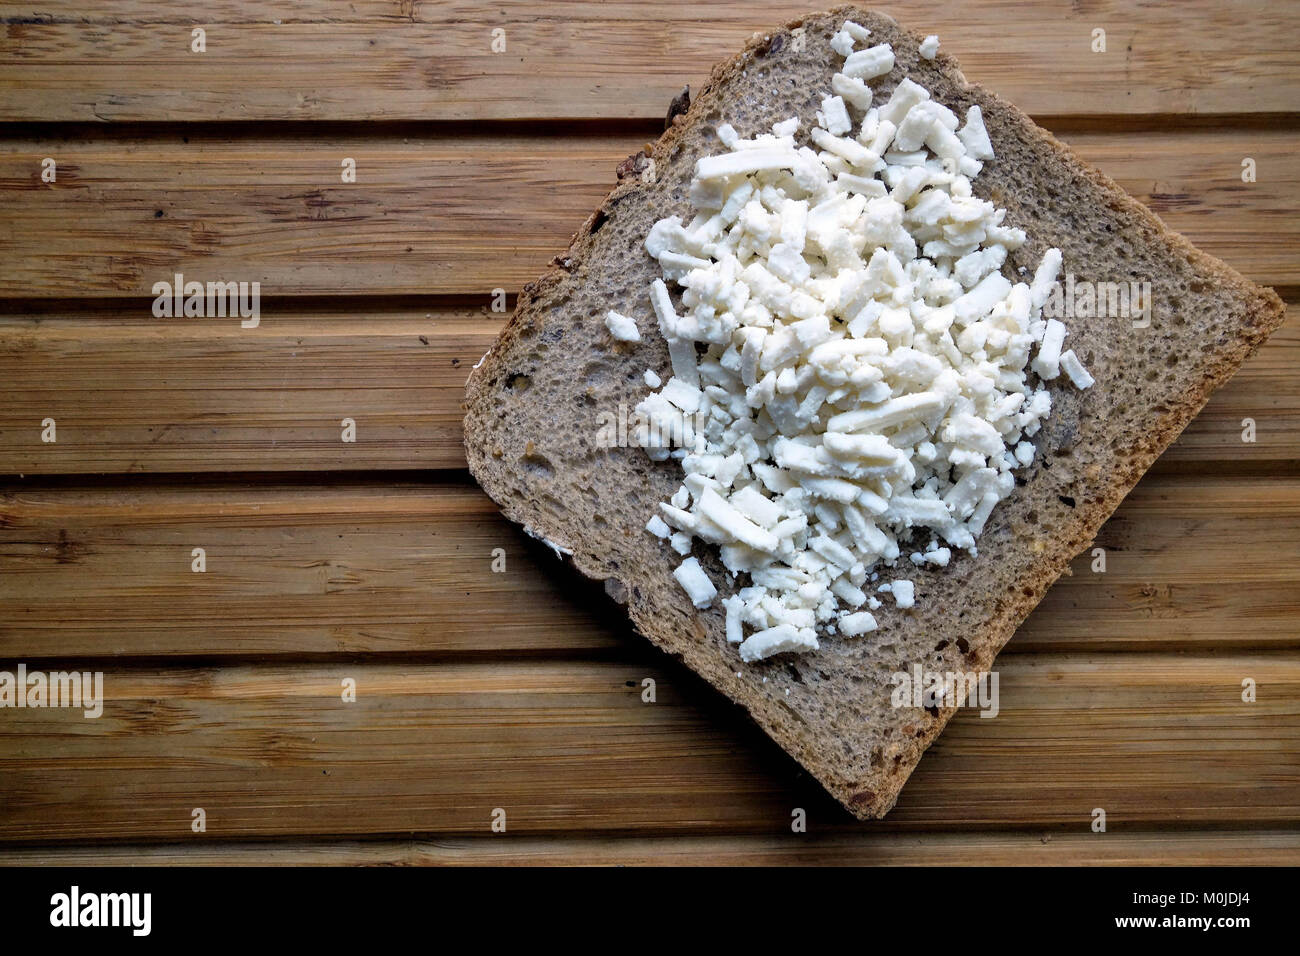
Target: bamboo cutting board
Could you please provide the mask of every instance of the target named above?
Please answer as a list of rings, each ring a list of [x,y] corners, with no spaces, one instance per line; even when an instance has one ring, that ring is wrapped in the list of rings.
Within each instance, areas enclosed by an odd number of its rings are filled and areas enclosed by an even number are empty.
[[[467,372],[500,331],[519,286],[537,276],[613,184],[616,164],[658,134],[669,100],[758,31],[808,11],[787,3],[443,3],[124,3],[0,4],[0,670],[103,671],[103,716],[65,709],[0,709],[0,863],[1069,863],[1300,863],[1300,320],[1294,316],[1210,404],[1099,534],[1105,570],[1085,551],[1000,656],[1001,714],[994,721],[961,712],[923,761],[886,821],[857,824],[725,701],[634,634],[618,607],[499,517],[464,469],[459,406]],[[1017,103],[1197,244],[1293,302],[1300,298],[1300,7],[1267,3],[1151,5],[923,1],[882,7],[919,33],[936,32],[970,77]],[[261,320],[155,317],[152,287],[175,277],[261,283]]]

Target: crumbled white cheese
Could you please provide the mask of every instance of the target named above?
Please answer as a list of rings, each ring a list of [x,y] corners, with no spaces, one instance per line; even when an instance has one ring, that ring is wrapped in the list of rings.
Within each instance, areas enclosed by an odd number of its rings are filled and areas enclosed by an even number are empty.
[[[843,615],[839,621],[839,630],[845,637],[855,637],[876,630],[878,626],[874,616],[866,611],[859,611]]]
[[[933,60],[937,54],[940,45],[938,35],[927,35],[919,46],[919,53],[922,58],[929,60]]]
[[[1094,380],[1078,358],[1075,352],[1071,349],[1061,353],[1059,362],[1060,368],[1077,388],[1086,389],[1094,385]]]
[[[853,52],[854,45],[854,41],[852,36],[846,32],[840,31],[833,35],[829,45],[842,57],[846,57]]]
[[[891,593],[900,609],[915,605],[915,583],[902,578],[876,587],[881,565],[948,566],[957,550],[971,552],[992,511],[1015,488],[1014,470],[1033,463],[1033,438],[1051,409],[1050,393],[1036,380],[1066,375],[1080,389],[1093,383],[1072,349],[1061,351],[1067,329],[1041,312],[1062,265],[1060,250],[1049,249],[1029,283],[1002,274],[1009,254],[1027,241],[1023,231],[1003,224],[1005,211],[974,195],[970,182],[994,153],[978,107],[970,107],[963,121],[906,77],[879,107],[865,81],[892,71],[895,57],[887,43],[855,50],[870,34],[846,22],[831,43],[845,60],[802,146],[798,118],[787,119],[747,141],[725,124],[718,130],[725,152],[698,159],[690,192],[695,218],[667,217],[654,225],[644,243],[664,272],[650,287],[651,304],[668,347],[673,373],[666,383],[646,375],[652,391],[636,411],[658,425],[678,421],[676,448],[649,447],[655,459],[680,458],[685,482],[646,527],[685,556],[696,538],[715,547],[739,589],[724,600],[727,639],[745,661],[818,649],[818,635],[859,636],[877,629],[875,591]],[[692,556],[674,574],[697,608],[711,605],[718,590]],[[680,290],[680,306],[671,298],[668,282]],[[929,545],[904,547],[923,534]]]
[[[847,76],[868,80],[887,74],[893,69],[895,58],[891,47],[887,44],[880,44],[864,50],[852,52],[846,59],[841,71]]]
[[[855,42],[868,42],[870,35],[870,30],[853,21],[847,20],[842,23],[841,32],[848,34]]]
[[[642,339],[635,319],[612,310],[608,310],[605,323],[611,335],[617,340],[627,342],[638,342]]]
[[[978,105],[971,105],[967,111],[965,124],[957,134],[959,139],[965,147],[967,154],[977,160],[993,159],[994,155],[990,139],[982,118],[982,111]],[[1060,263],[1059,257],[1056,261],[1058,268]]]
[[[822,99],[821,109],[818,113],[819,124],[830,133],[837,136],[842,136],[852,130],[853,125],[846,108],[845,102],[838,94]]]
[[[797,116],[793,116],[772,125],[773,134],[779,137],[793,136],[800,126],[800,121]]]
[[[752,634],[740,644],[739,651],[742,660],[748,663],[765,658],[777,653],[797,651],[817,650],[819,646],[815,633],[809,628],[797,628],[789,624],[782,624]]]
[[[556,554],[557,558],[561,558],[566,555],[572,555],[573,551],[571,548],[555,543],[526,525],[522,528],[527,535],[541,542],[548,547]]]
[[[643,377],[646,385],[653,389],[659,388],[662,384],[662,380],[656,372],[650,369],[646,369]]]
[[[871,90],[861,78],[846,76],[840,72],[832,76],[832,92],[843,100],[846,104],[864,112],[871,106],[873,95]],[[797,118],[795,131],[798,127]],[[777,135],[782,135],[779,131]]]
[[[716,588],[695,557],[689,557],[674,572],[674,576],[681,585],[697,608],[703,608],[709,606],[717,593]]]
[[[1065,325],[1057,319],[1049,319],[1046,324],[1038,352],[1031,365],[1034,371],[1045,380],[1055,379],[1060,373],[1060,365],[1061,349],[1066,333]]]

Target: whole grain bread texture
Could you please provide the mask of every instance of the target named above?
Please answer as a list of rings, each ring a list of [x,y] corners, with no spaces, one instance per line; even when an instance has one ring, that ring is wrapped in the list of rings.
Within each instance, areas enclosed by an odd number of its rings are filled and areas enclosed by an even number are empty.
[[[470,470],[508,518],[571,553],[572,563],[625,605],[638,631],[737,703],[855,815],[866,820],[888,813],[917,762],[956,709],[891,706],[897,671],[982,672],[1145,471],[1219,387],[1283,320],[1280,298],[1195,248],[1013,106],[966,80],[951,57],[920,58],[919,39],[885,16],[845,6],[752,38],[740,53],[716,67],[695,100],[654,145],[619,166],[619,183],[543,276],[523,289],[513,319],[468,381],[465,439]],[[1070,343],[1097,381],[1079,392],[1062,376],[1050,384],[1053,408],[1012,496],[997,506],[978,542],[978,557],[960,552],[946,568],[902,566],[916,585],[916,606],[903,611],[888,601],[875,613],[880,630],[859,638],[824,637],[820,651],[745,664],[725,638],[722,607],[696,610],[671,573],[683,559],[643,526],[684,477],[677,461],[654,463],[637,447],[604,447],[601,413],[630,412],[646,394],[645,369],[670,377],[669,356],[651,309],[647,288],[661,270],[642,245],[652,223],[673,213],[691,219],[688,190],[697,158],[722,151],[715,131],[724,121],[748,138],[797,113],[805,137],[839,62],[827,43],[846,17],[871,29],[873,43],[890,43],[897,58],[891,75],[871,81],[879,104],[903,77],[911,77],[959,115],[979,104],[996,153],[973,183],[976,194],[1007,209],[1006,223],[1024,228],[1030,239],[1002,270],[1013,280],[1034,269],[1049,246],[1062,249],[1065,271],[1095,282],[1151,281],[1154,299],[1149,328],[1135,328],[1132,317],[1066,319]],[[603,324],[609,308],[635,317],[643,337],[640,343],[616,342]],[[723,596],[735,591],[714,549],[697,542],[693,550]]]

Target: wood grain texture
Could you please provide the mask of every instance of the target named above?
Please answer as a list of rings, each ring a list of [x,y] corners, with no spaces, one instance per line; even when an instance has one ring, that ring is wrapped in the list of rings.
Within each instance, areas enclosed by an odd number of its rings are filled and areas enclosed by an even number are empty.
[[[1295,315],[1209,405],[1100,532],[1107,572],[1082,554],[999,657],[1003,713],[994,721],[963,711],[925,759],[887,821],[857,825],[740,713],[633,633],[620,609],[502,518],[462,472],[459,405],[466,373],[501,329],[489,298],[534,279],[613,184],[615,164],[656,134],[669,100],[750,36],[802,12],[787,2],[693,3],[328,0],[54,3],[0,3],[0,503],[0,668],[104,669],[109,702],[98,721],[68,710],[0,709],[0,865],[189,864],[1179,864],[1300,864],[1300,410],[1300,319]],[[1300,295],[1300,6],[1266,2],[1157,4],[918,0],[882,6],[919,33],[937,32],[968,75],[1028,111],[1191,240],[1256,280]],[[190,278],[261,282],[263,324],[152,318],[150,286],[180,271]],[[810,833],[789,833],[794,806],[809,810]],[[508,810],[509,834],[489,835],[489,813]],[[206,28],[208,52],[188,52],[192,27]],[[358,421],[356,444],[338,440],[342,417]],[[58,183],[40,182],[43,157],[57,158]],[[39,442],[44,417],[58,420],[58,443]],[[190,832],[192,808],[208,811],[208,833]],[[358,182],[339,182],[342,158],[357,160]],[[1089,832],[1096,806],[1108,810],[1107,834]],[[1092,29],[1107,30],[1107,53],[1089,52]],[[206,548],[207,572],[191,573],[191,548]],[[344,676],[358,680],[356,704],[339,699]],[[1259,681],[1258,702],[1240,702],[1244,678]],[[1243,158],[1257,161],[1258,182],[1240,181]],[[641,702],[643,678],[656,679],[657,703]],[[1239,441],[1245,417],[1256,420],[1257,442]],[[505,29],[507,52],[489,52],[495,27]],[[490,571],[493,548],[505,549],[507,572]]]
[[[733,53],[752,32],[768,30],[816,6],[766,0],[743,4],[561,2],[431,3],[380,0],[247,3],[222,0],[195,5],[134,0],[105,6],[66,2],[0,4],[0,120],[38,121],[575,118],[662,117],[668,101],[686,82],[698,88],[714,63]],[[873,4],[920,34],[936,32],[972,80],[985,83],[1032,114],[1185,114],[1294,113],[1300,98],[1300,58],[1292,42],[1300,22],[1296,6],[1255,0],[1226,6],[1209,0],[1137,6],[1113,0],[1067,6],[1049,2],[919,0]],[[206,29],[206,53],[191,53],[191,28]],[[1106,53],[1091,52],[1092,30],[1106,30]],[[506,49],[492,53],[493,29],[505,30]]]
[[[475,296],[486,305],[497,287],[513,292],[539,275],[614,184],[616,165],[657,134],[650,127],[643,133],[546,136],[409,131],[399,139],[366,132],[232,136],[227,130],[74,138],[9,139],[0,143],[0,193],[7,207],[0,235],[0,297],[152,296],[153,285],[181,273],[191,280],[260,282],[263,298],[316,294],[448,294]],[[1064,139],[1208,253],[1221,257],[1254,280],[1286,288],[1300,286],[1300,221],[1292,214],[1300,180],[1300,133],[1292,129],[1071,132]],[[51,185],[39,180],[44,157],[56,159],[59,179]],[[340,181],[342,158],[357,160],[357,183]],[[1240,181],[1244,157],[1257,161],[1258,182]],[[133,306],[147,319],[149,302]]]
[[[7,491],[0,499],[0,659],[173,657],[252,658],[359,654],[454,655],[650,655],[650,649],[599,586],[587,582],[498,515],[492,502],[472,485],[433,486],[388,480],[320,486],[215,484],[123,490],[68,487]],[[1147,476],[1102,531],[1096,543],[1107,550],[1105,573],[1093,573],[1091,552],[1080,556],[1012,641],[1010,652],[1300,648],[1300,480]],[[206,549],[206,572],[191,572],[192,548]],[[504,549],[505,573],[491,571],[495,548]]]
[[[858,826],[759,731],[682,670],[637,662],[551,662],[520,665],[498,660],[483,664],[272,665],[198,668],[105,667],[103,716],[92,720],[68,708],[7,711],[0,741],[0,839],[14,841],[125,839],[156,842],[189,836],[192,807],[206,810],[208,838],[444,832],[489,834],[493,808],[505,808],[511,833],[588,830],[709,833],[721,828],[788,833],[792,807],[805,808],[811,829]],[[1295,655],[1043,655],[1010,655],[999,662],[1001,712],[991,721],[964,709],[926,756],[881,829],[1070,825],[1088,833],[1094,807],[1106,808],[1108,831],[1159,823],[1274,826],[1300,815],[1300,664]],[[1259,700],[1241,702],[1244,678],[1259,682]],[[357,679],[357,701],[341,701],[342,680]],[[656,703],[642,702],[642,680],[656,680]]]
[[[492,346],[504,320],[484,308],[431,306],[267,314],[260,328],[244,330],[235,319],[155,319],[119,307],[44,315],[0,315],[0,378],[11,392],[0,406],[0,474],[134,473],[464,469],[462,430],[464,386],[470,367]],[[1300,456],[1300,313],[1293,304],[1285,324],[1211,401],[1161,460],[1180,463],[1289,461]],[[356,442],[341,442],[343,418],[356,421]],[[41,422],[53,417],[58,441],[43,443]],[[1255,421],[1255,442],[1242,442],[1242,421]]]
[[[241,329],[238,320],[152,319],[146,303],[144,318],[120,308],[80,315],[0,317],[0,379],[11,383],[13,397],[0,408],[0,473],[147,472],[395,469],[406,471],[465,467],[462,433],[464,386],[471,367],[489,349],[504,324],[502,316],[468,308],[436,307],[391,311],[322,312],[275,315],[269,308],[259,329]],[[58,428],[56,443],[42,443],[40,422],[53,416]],[[342,442],[342,419],[356,421],[355,443]]]
[[[5,493],[0,500],[0,562],[9,572],[0,579],[0,660],[7,656],[307,655],[320,654],[564,652],[617,648],[629,628],[625,614],[605,602],[589,608],[594,594],[541,571],[548,555],[499,516],[494,503],[467,481],[444,487],[379,480],[366,484],[315,488],[258,482],[245,486]],[[205,549],[206,572],[191,571],[194,547]],[[495,548],[505,549],[505,573],[491,572]]]
[[[584,866],[748,866],[771,865],[826,866],[1015,866],[1019,865],[1206,866],[1294,866],[1300,863],[1300,833],[1286,829],[1175,831],[1111,831],[1101,834],[1046,829],[1034,832],[907,833],[859,828],[864,832],[648,837],[585,837],[449,836],[431,840],[212,842],[203,836],[170,845],[13,848],[0,847],[0,866]]]

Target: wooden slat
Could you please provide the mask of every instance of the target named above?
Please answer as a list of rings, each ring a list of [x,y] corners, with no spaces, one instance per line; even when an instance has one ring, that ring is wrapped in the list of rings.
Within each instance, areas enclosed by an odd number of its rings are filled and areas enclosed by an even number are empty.
[[[355,312],[321,311],[267,316],[261,328],[243,330],[236,321],[138,318],[118,309],[48,316],[0,316],[0,377],[10,393],[0,408],[0,474],[130,473],[368,469],[417,470],[463,468],[462,405],[469,369],[488,350],[504,323],[501,316],[467,307],[434,307]],[[1292,305],[1286,324],[1210,403],[1166,454],[1165,461],[1190,462],[1294,460],[1300,453],[1300,312]],[[343,418],[356,421],[356,442],[341,442]],[[44,419],[55,419],[57,442],[42,442]],[[1255,420],[1255,442],[1242,442],[1242,420]]]
[[[847,824],[847,815],[739,715],[678,669],[634,663],[461,664],[344,664],[183,669],[107,668],[104,716],[93,720],[66,709],[6,710],[0,736],[0,840],[187,839],[194,807],[206,811],[207,839],[457,831],[488,836],[493,808],[505,808],[509,832],[616,830],[716,833],[716,827],[786,833],[793,807],[805,808],[814,831]],[[1159,823],[1276,826],[1300,821],[1300,663],[1294,655],[1198,656],[1119,654],[1095,656],[1015,655],[1001,661],[1001,714],[991,721],[964,710],[926,756],[882,829],[923,825],[947,828],[1060,826],[1087,835],[1095,807],[1106,809],[1108,831]],[[1257,703],[1241,702],[1241,681],[1249,676],[1260,683]],[[339,688],[346,677],[357,680],[358,700],[343,703]],[[657,703],[642,703],[641,680],[657,681]]]
[[[613,185],[615,167],[647,137],[433,136],[393,143],[370,136],[260,138],[208,133],[181,138],[93,142],[9,142],[0,146],[0,183],[6,183],[8,228],[0,233],[0,251],[8,265],[0,279],[0,295],[125,295],[150,297],[138,307],[148,319],[152,285],[181,272],[190,279],[259,282],[262,297],[318,293],[449,293],[478,296],[487,305],[497,287],[513,292],[539,274]],[[40,184],[38,169],[43,155],[60,162],[58,184]],[[358,183],[342,184],[340,163],[344,157],[356,159]]]
[[[1294,866],[1300,863],[1300,832],[1286,829],[1179,831],[1108,831],[1104,834],[1051,831],[1023,832],[885,832],[863,826],[856,832],[719,836],[625,837],[478,837],[456,836],[437,840],[211,843],[207,841],[145,846],[0,848],[0,866],[329,866],[348,865],[447,866],[721,866],[790,865],[813,866],[1008,866],[1029,865]]]
[[[551,653],[650,653],[615,604],[496,514],[493,504],[475,488],[375,481],[369,484],[158,487],[127,490],[62,488],[12,491],[0,500],[0,659],[155,656],[242,657],[359,653],[450,654]],[[1106,573],[1093,573],[1090,553],[1079,558],[1009,645],[1015,651],[1297,648],[1300,638],[1294,626],[1300,604],[1300,480],[1147,477],[1097,538],[1107,550]],[[206,573],[191,572],[191,549],[206,548]],[[506,572],[491,572],[494,548],[505,550]]]
[[[471,367],[488,350],[504,324],[504,316],[444,307],[383,312],[266,314],[260,328],[243,330],[238,321],[140,318],[114,311],[62,317],[0,317],[0,377],[10,392],[0,409],[0,473],[143,472],[376,469],[424,470],[465,467],[462,426],[464,389]],[[355,442],[343,443],[341,421],[349,417],[356,422]],[[42,420],[55,419],[57,442],[42,442]]]
[[[238,120],[661,117],[669,98],[688,82],[698,88],[713,64],[734,54],[751,33],[779,26],[807,7],[774,0],[703,6],[685,0],[657,3],[514,2],[498,4],[358,1],[341,6],[328,0],[247,4],[232,0],[186,5],[131,1],[107,6],[68,2],[0,4],[0,120]],[[1293,113],[1300,98],[1300,63],[1293,43],[1300,21],[1296,7],[1257,0],[1226,6],[1209,0],[1136,6],[1116,0],[1066,6],[1051,2],[921,0],[875,5],[919,33],[937,32],[971,79],[985,83],[1032,113],[1128,115],[1151,113]],[[206,53],[190,53],[191,27],[206,28]],[[1092,30],[1106,29],[1107,53],[1091,52]],[[492,30],[505,29],[506,52],[491,53]]]
[[[1250,129],[1233,131],[1171,131],[1124,134],[1065,132],[1060,137],[1086,160],[1116,181],[1127,192],[1150,207],[1170,228],[1182,233],[1203,250],[1222,259],[1253,280],[1269,285],[1294,286],[1300,283],[1300,226],[1284,198],[1300,186],[1300,151],[1283,142],[1299,134],[1281,130]],[[1242,183],[1242,160],[1248,157],[1256,160],[1257,182]],[[1154,155],[1167,149],[1172,153],[1165,162],[1153,163]],[[1263,191],[1257,191],[1265,179],[1277,179]],[[1280,237],[1279,247],[1260,237]]]
[[[613,185],[616,164],[654,135],[652,131],[619,135],[559,136],[413,134],[402,140],[355,133],[237,137],[210,131],[174,135],[107,137],[90,142],[65,138],[19,139],[0,143],[0,192],[6,207],[5,228],[0,229],[0,297],[109,295],[152,298],[152,287],[180,272],[190,280],[259,282],[262,297],[314,294],[439,293],[474,296],[486,306],[497,287],[513,292],[539,275]],[[1066,139],[1193,241],[1260,282],[1288,287],[1300,286],[1300,222],[1293,214],[1294,196],[1300,188],[1300,134],[1291,129],[1070,133]],[[357,160],[357,184],[340,183],[340,162],[345,156]],[[59,164],[56,184],[41,183],[40,163],[47,156]],[[1247,156],[1257,161],[1258,182],[1241,183],[1241,160]],[[148,320],[149,302],[133,305]]]
[[[0,494],[0,671],[17,663],[107,670],[107,714],[0,708],[0,863],[326,864],[1079,863],[1300,863],[1299,479],[1199,477],[1227,460],[1286,465],[1300,450],[1300,321],[1293,317],[1165,456],[1190,467],[1148,477],[1099,536],[1109,568],[1095,575],[1082,555],[1001,657],[1002,716],[958,715],[881,826],[859,826],[736,711],[633,633],[619,609],[502,519],[464,477],[292,480],[9,483]],[[654,133],[669,98],[759,30],[797,13],[789,4],[441,3],[318,0],[90,6],[60,0],[39,6],[0,2],[0,121],[173,122],[162,129],[6,130],[0,145],[0,298],[119,297],[121,305],[0,315],[0,473],[461,469],[459,402],[465,375],[501,326],[485,307],[494,288],[513,292],[537,274],[611,185],[614,165]],[[969,75],[1033,113],[1204,249],[1292,295],[1300,285],[1297,32],[1300,9],[1253,0],[1236,6],[923,0],[885,7],[918,32],[938,32]],[[192,278],[261,281],[264,326],[150,317],[149,286],[179,270]],[[625,120],[617,133],[502,125],[500,136],[473,120]],[[396,120],[382,127],[236,125],[263,120]],[[474,305],[420,307],[376,296],[443,294]],[[353,314],[292,296],[369,296]],[[1175,130],[1178,116],[1218,117],[1234,128]],[[509,835],[487,835],[494,806],[509,809]],[[208,29],[208,54],[186,52],[192,25]],[[793,806],[809,809],[811,834],[788,832]],[[358,159],[359,183],[337,181],[342,156]],[[59,419],[59,443],[39,443],[43,417]],[[39,161],[58,158],[59,183],[40,183]],[[1109,54],[1088,52],[1093,27],[1108,30]],[[358,420],[358,442],[338,441],[342,417]],[[1244,677],[1260,681],[1258,703],[1239,701]],[[358,703],[338,699],[343,677],[358,679]],[[1095,806],[1108,810],[1108,834],[1089,832]],[[189,571],[193,546],[207,548],[208,572]],[[1239,182],[1243,157],[1258,161],[1259,182]],[[487,50],[496,26],[507,30],[508,54]],[[1258,443],[1239,442],[1243,417],[1256,419]],[[640,702],[643,677],[658,681],[658,703]],[[208,833],[190,832],[193,807],[208,811]],[[494,547],[506,550],[507,573],[490,571]]]
[[[469,484],[442,487],[384,483],[339,487],[281,486],[260,482],[245,487],[161,488],[150,490],[17,492],[0,497],[0,595],[0,655],[240,655],[577,651],[617,648],[627,616],[581,588],[562,588],[539,568],[538,548],[500,517],[492,501]],[[196,546],[205,549],[205,572],[193,572],[191,553]],[[505,549],[505,573],[491,571],[496,548]]]

